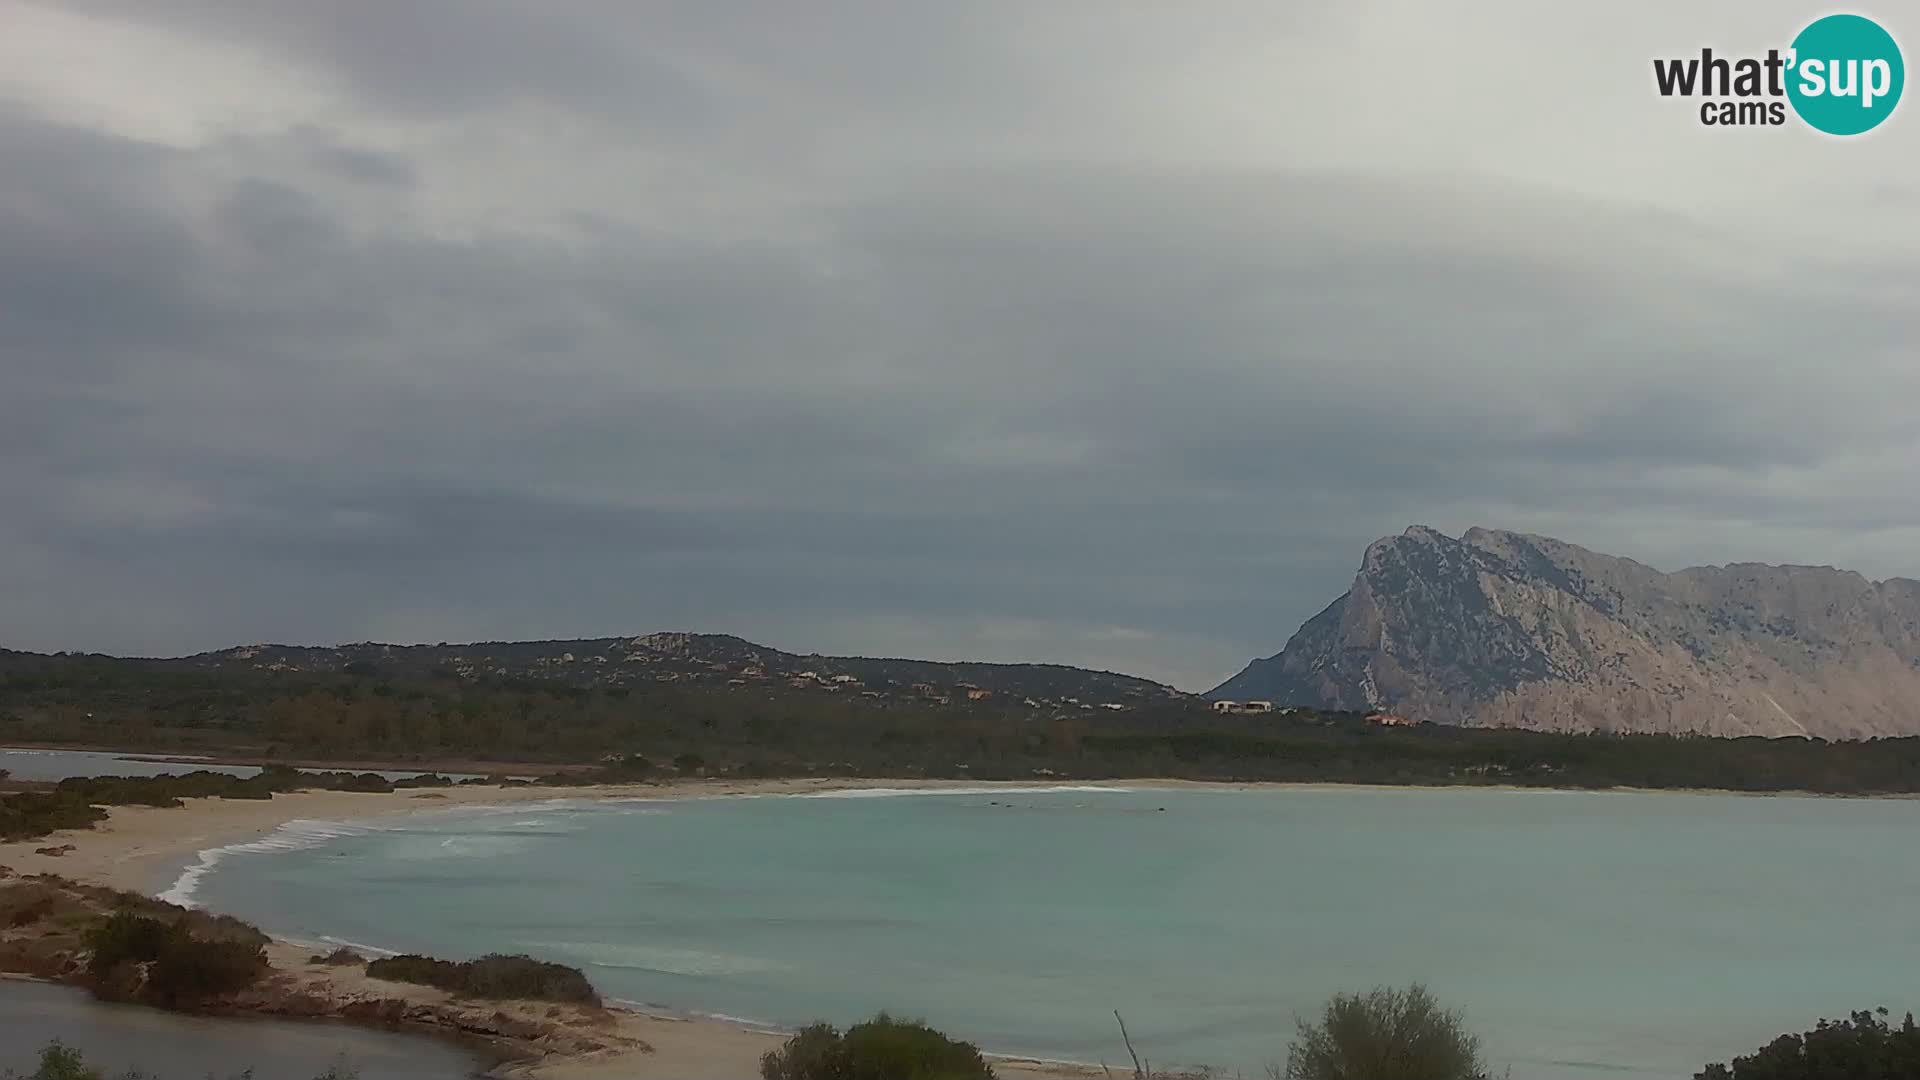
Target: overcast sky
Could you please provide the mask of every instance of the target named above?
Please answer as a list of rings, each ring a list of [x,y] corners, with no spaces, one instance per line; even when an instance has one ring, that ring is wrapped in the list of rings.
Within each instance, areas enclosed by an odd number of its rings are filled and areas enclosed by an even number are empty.
[[[1652,89],[1651,58],[1782,46],[1823,7],[1798,3],[1280,2],[653,2],[0,0],[0,645],[172,655],[244,642],[449,641],[695,630],[736,633],[790,650],[1075,663],[1126,670],[1201,690],[1266,653],[1348,585],[1366,543],[1415,523],[1540,531],[1665,568],[1731,560],[1806,562],[1920,577],[1920,101],[1862,139],[1830,140],[1801,127],[1716,130]],[[1881,16],[1915,62],[1920,23]]]

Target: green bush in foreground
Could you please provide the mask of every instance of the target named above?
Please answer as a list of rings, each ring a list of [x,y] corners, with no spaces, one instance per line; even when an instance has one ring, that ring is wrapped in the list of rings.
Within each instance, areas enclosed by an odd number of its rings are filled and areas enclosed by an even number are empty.
[[[870,1021],[851,1027],[843,1034],[825,1022],[809,1026],[788,1040],[780,1050],[765,1054],[761,1064],[762,1080],[993,1080],[994,1074],[975,1045],[953,1039],[918,1022],[897,1021],[883,1012]]]
[[[1269,1069],[1274,1080],[1486,1080],[1488,1072],[1480,1056],[1478,1039],[1466,1031],[1461,1014],[1441,1008],[1424,986],[1416,984],[1407,989],[1379,988],[1365,994],[1338,994],[1330,1000],[1318,1022],[1301,1021],[1285,1067]]]
[[[370,960],[365,971],[373,978],[435,987],[453,993],[482,998],[536,1000],[597,1005],[601,1002],[598,994],[579,969],[526,957],[491,954],[474,961],[454,962],[412,954]]]
[[[42,1049],[37,1070],[23,1078],[10,1069],[3,1075],[9,1080],[101,1080],[101,1073],[87,1066],[79,1052],[66,1046],[58,1041],[54,1041]]]
[[[1712,1064],[1695,1074],[1695,1080],[1909,1080],[1920,1075],[1920,1033],[1910,1012],[1897,1029],[1887,1023],[1887,1009],[1881,1008],[1872,1012],[1860,1011],[1841,1021],[1821,1020],[1811,1032],[1783,1035],[1751,1055],[1734,1058],[1731,1064]]]

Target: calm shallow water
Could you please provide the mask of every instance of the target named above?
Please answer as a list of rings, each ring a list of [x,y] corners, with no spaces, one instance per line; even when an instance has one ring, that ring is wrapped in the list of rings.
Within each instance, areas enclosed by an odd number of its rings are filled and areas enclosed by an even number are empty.
[[[0,980],[0,1069],[29,1073],[45,1043],[56,1038],[82,1051],[89,1062],[111,1077],[136,1068],[152,1080],[194,1080],[211,1075],[223,1080],[251,1067],[255,1080],[307,1080],[340,1063],[364,1080],[457,1080],[478,1075],[483,1065],[478,1056],[437,1040],[330,1024],[248,1019],[189,1017],[146,1008],[99,1003],[80,990],[64,987]]]
[[[170,774],[175,775],[201,770],[246,778],[257,775],[261,770],[255,766],[211,762],[184,755],[182,761],[163,761],[153,757],[129,756],[106,751],[53,750],[0,747],[0,770],[5,770],[13,780],[53,782],[75,777],[111,776],[150,777]],[[421,775],[421,770],[347,770],[355,772],[373,771],[390,780]],[[457,780],[477,775],[469,773],[441,773],[451,779]],[[303,769],[306,773],[319,770]]]
[[[206,763],[161,762],[107,752],[31,749],[0,747],[0,769],[7,770],[13,780],[56,782],[73,777],[107,776],[149,777],[165,774],[180,774],[200,769],[242,777],[252,777],[260,771],[257,767]]]
[[[453,955],[518,950],[581,965],[608,995],[792,1026],[822,1017],[843,1023],[882,1008],[923,1018],[992,1049],[1084,1060],[1121,1060],[1112,1009],[1156,1061],[1214,1064],[1256,1075],[1284,1054],[1294,1019],[1335,991],[1424,979],[1484,1035],[1492,1057],[1520,1080],[1679,1076],[1851,1008],[1915,1005],[1920,949],[1910,908],[1920,889],[1920,802],[1643,794],[1331,789],[1275,791],[1111,790],[563,804],[419,814],[403,822],[298,832],[298,850],[228,857],[200,883],[199,900],[286,934]]]

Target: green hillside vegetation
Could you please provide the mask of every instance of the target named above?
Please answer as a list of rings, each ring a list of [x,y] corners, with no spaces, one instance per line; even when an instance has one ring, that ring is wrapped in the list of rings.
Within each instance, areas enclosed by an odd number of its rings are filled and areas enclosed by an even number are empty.
[[[431,674],[399,680],[376,674],[154,669],[135,662],[85,660],[0,676],[0,743],[70,744],[161,752],[225,752],[272,760],[434,762],[455,759],[579,767],[617,757],[651,765],[626,770],[621,780],[647,775],[940,777],[989,779],[1174,777],[1203,780],[1675,788],[1874,794],[1920,792],[1920,737],[1861,742],[1647,735],[1575,735],[1440,726],[1374,728],[1358,714],[1304,710],[1285,715],[1220,715],[1192,698],[1145,699],[1116,710],[1027,705],[1004,697],[940,705],[908,696],[883,700],[780,686],[718,686],[650,683],[629,687],[588,687]],[[0,835],[21,836],[34,820],[85,824],[91,806],[165,795],[136,785],[0,800]],[[378,776],[311,781],[281,775],[245,782],[201,778],[195,782],[219,797],[266,797],[291,785],[358,784],[380,791]]]

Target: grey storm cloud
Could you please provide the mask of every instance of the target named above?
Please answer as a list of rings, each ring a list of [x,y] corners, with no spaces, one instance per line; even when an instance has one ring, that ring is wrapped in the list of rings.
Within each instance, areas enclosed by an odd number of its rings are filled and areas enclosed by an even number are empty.
[[[1920,311],[1912,303],[1920,206],[1874,169],[1835,189],[1843,149],[1774,131],[1782,156],[1820,154],[1725,207],[1694,193],[1747,167],[1695,129],[1647,136],[1676,174],[1582,173],[1584,148],[1476,168],[1407,146],[1402,163],[1347,152],[1321,118],[1290,119],[1266,155],[1194,133],[1243,91],[1214,85],[1256,42],[1314,57],[1358,48],[1394,11],[1225,5],[1184,16],[1067,5],[627,5],[34,4],[24,26],[49,55],[109,40],[179,76],[140,97],[31,64],[0,87],[0,592],[0,635],[11,646],[175,653],[244,642],[569,636],[684,628],[740,633],[791,649],[1085,662],[1202,688],[1283,639],[1345,586],[1366,542],[1413,522],[1533,529],[1661,565],[1771,558],[1916,574]],[[1873,206],[1810,232],[1775,229],[1834,189]],[[1654,98],[1594,104],[1652,129],[1666,117]],[[1462,126],[1492,160],[1514,136]],[[1890,135],[1870,149],[1881,163],[1914,161]]]

